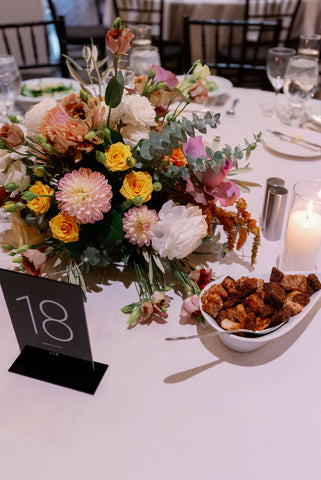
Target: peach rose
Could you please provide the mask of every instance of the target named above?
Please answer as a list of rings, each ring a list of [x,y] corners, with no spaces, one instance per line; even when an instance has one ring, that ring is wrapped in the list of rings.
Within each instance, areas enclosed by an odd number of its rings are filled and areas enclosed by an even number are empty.
[[[5,123],[0,129],[0,136],[9,147],[16,147],[21,144],[24,140],[24,134],[21,128],[16,124],[11,124]]]
[[[51,198],[47,196],[43,197],[41,195],[47,195],[52,196],[55,191],[48,186],[39,181],[36,181],[34,185],[28,189],[30,191],[37,195],[40,195],[40,196],[28,202],[27,201],[27,206],[38,215],[39,214],[44,214],[49,210],[50,206],[50,202]]]
[[[185,156],[181,148],[175,148],[177,149],[173,149],[172,153],[166,158],[167,157],[163,157],[172,165],[176,165],[174,166],[181,167],[187,165],[187,161]]]
[[[49,225],[50,226],[53,238],[63,241],[65,243],[75,242],[79,240],[79,227],[77,223],[74,218],[67,215],[63,213],[59,213],[59,214],[50,220]]]
[[[153,189],[152,179],[151,175],[146,172],[137,172],[133,171],[125,176],[122,187],[119,192],[127,199],[130,200],[134,200],[135,197],[138,196],[142,197],[143,201],[146,202],[150,200]]]
[[[131,153],[130,146],[125,146],[122,142],[118,142],[113,144],[106,150],[105,155],[105,163],[109,170],[113,172],[118,171],[123,171],[128,169],[129,167],[127,163],[127,158],[131,158]]]
[[[130,42],[135,36],[127,27],[122,30],[116,28],[108,31],[105,37],[106,44],[110,51],[115,55],[120,55],[125,54],[129,50],[130,46]]]

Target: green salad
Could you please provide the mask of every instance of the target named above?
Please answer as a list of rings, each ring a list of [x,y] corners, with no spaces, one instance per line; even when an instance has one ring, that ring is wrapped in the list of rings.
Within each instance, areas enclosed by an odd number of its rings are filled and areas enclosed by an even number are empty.
[[[72,84],[68,85],[62,83],[52,84],[43,85],[41,81],[37,85],[33,86],[29,86],[25,83],[22,84],[21,91],[22,96],[35,98],[36,97],[53,97],[59,94],[68,94],[72,92],[73,88]]]

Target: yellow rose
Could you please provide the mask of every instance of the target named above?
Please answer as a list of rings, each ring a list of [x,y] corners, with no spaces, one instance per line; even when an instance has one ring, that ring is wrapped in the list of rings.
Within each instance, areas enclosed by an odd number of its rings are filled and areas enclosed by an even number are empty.
[[[38,215],[39,214],[44,214],[49,210],[50,206],[50,197],[41,197],[41,196],[27,202],[27,206]],[[53,189],[39,181],[36,181],[34,185],[28,189],[30,191],[37,195],[53,195],[54,191]]]
[[[133,200],[137,196],[142,196],[144,203],[150,200],[153,189],[152,178],[147,172],[137,172],[133,171],[125,176],[124,180],[120,193],[127,199]]]
[[[129,167],[127,163],[127,158],[131,158],[130,146],[127,146],[120,142],[113,144],[106,150],[105,155],[105,163],[109,170],[113,172],[118,171],[123,171],[128,169]]]
[[[79,240],[79,227],[77,223],[74,218],[67,215],[63,213],[59,213],[59,214],[50,220],[49,225],[50,226],[53,238],[63,241],[65,243],[75,242]]]

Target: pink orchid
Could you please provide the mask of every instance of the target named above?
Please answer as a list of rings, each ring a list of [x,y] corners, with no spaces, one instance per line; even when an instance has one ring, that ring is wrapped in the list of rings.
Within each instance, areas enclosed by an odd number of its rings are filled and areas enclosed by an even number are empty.
[[[176,87],[178,84],[178,80],[175,74],[163,68],[158,65],[153,64],[151,68],[155,70],[155,82],[164,82],[166,83],[168,87]]]
[[[180,317],[185,319],[187,318],[201,316],[201,314],[199,302],[199,297],[195,294],[194,294],[184,299],[183,303],[181,308]]]
[[[210,268],[199,268],[201,269],[196,269],[191,272],[190,271],[189,277],[196,282],[201,290],[205,288],[205,286],[209,284],[212,278],[212,269]]]
[[[209,195],[218,199],[220,203],[223,207],[232,206],[235,202],[240,196],[240,190],[238,186],[234,183],[230,181],[224,181],[215,187],[211,188],[204,186],[204,191]]]

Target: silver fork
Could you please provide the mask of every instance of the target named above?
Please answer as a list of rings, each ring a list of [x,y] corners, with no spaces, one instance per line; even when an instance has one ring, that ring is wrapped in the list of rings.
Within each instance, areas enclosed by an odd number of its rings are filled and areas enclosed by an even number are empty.
[[[226,114],[230,115],[234,115],[235,113],[235,108],[237,104],[239,101],[239,100],[238,98],[234,99],[231,107],[231,108],[226,111]]]

